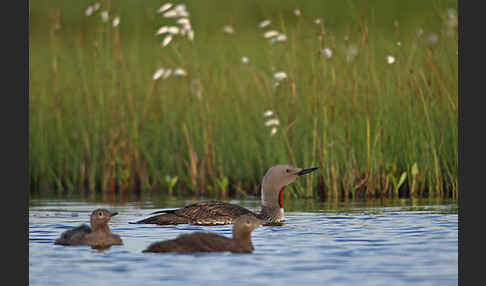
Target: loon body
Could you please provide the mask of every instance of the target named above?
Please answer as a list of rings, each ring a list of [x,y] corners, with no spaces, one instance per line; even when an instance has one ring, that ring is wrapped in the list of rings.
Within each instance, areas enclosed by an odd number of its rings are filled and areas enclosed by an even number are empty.
[[[90,221],[91,227],[85,224],[70,230],[63,232],[60,237],[56,239],[55,244],[68,246],[81,245],[89,245],[95,248],[106,248],[112,245],[122,245],[123,243],[119,235],[111,233],[109,228],[108,223],[112,217],[118,214],[117,212],[111,212],[105,209],[95,209],[90,216]]]
[[[251,232],[259,226],[261,221],[250,214],[246,214],[235,219],[232,232],[232,238],[208,232],[195,232],[187,234],[183,234],[174,239],[153,243],[146,249],[142,252],[153,252],[157,253],[176,252],[188,253],[199,252],[222,252],[245,253],[251,253],[254,249],[251,239]]]
[[[294,181],[300,176],[312,172],[318,168],[308,168],[306,169],[298,168],[288,165],[276,165],[268,170],[262,181],[261,194],[262,205],[260,213],[255,213],[250,210],[234,204],[218,201],[203,201],[190,204],[182,208],[171,210],[161,210],[151,214],[158,214],[136,222],[138,224],[151,224],[166,225],[185,224],[208,225],[218,225],[231,224],[233,220],[242,215],[249,214],[263,221],[267,224],[277,224],[284,221],[283,194],[286,186]]]

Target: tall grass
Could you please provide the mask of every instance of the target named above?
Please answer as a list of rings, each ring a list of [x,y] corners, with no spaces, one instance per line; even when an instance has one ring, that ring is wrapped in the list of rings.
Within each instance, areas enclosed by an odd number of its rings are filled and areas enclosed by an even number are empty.
[[[302,167],[320,166],[319,171],[298,180],[290,189],[289,195],[299,197],[318,196],[325,199],[371,197],[432,196],[456,197],[458,192],[457,109],[458,90],[457,27],[452,24],[449,8],[455,8],[458,3],[445,1],[425,3],[416,1],[395,11],[387,1],[375,1],[371,8],[360,6],[360,2],[282,1],[185,1],[195,35],[194,41],[176,37],[166,48],[160,46],[163,36],[154,36],[158,27],[175,23],[155,12],[164,2],[145,1],[135,8],[130,1],[101,1],[101,8],[91,16],[85,16],[85,9],[93,2],[33,1],[30,5],[29,171],[31,192],[55,191],[92,194],[96,192],[125,194],[160,191],[178,195],[228,196],[258,194],[261,177],[274,164],[287,163]],[[185,69],[187,76],[153,79],[154,72],[160,67]],[[262,35],[267,30],[276,30],[288,36],[286,41],[272,43]],[[273,76],[281,70],[288,77],[278,82]],[[99,13],[109,10],[110,20],[104,23]],[[235,33],[230,34],[223,32],[224,25],[233,25]],[[273,22],[263,29],[257,26],[265,18]],[[270,118],[279,119],[279,125],[264,126]],[[113,27],[112,18],[120,16],[120,25]],[[273,116],[265,117],[264,111],[273,110]],[[324,48],[330,49],[333,56],[327,57]],[[387,63],[387,55],[395,58],[393,63]],[[242,63],[241,57],[248,57],[249,63]],[[294,8],[302,12],[295,16]]]

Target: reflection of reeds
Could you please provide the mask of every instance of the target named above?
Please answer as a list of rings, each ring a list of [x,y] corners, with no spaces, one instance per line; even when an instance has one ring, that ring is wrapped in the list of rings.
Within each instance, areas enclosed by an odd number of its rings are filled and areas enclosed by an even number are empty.
[[[320,166],[319,171],[297,181],[286,193],[290,196],[319,196],[325,199],[391,196],[442,196],[457,197],[457,39],[450,35],[451,29],[436,31],[434,39],[426,37],[433,32],[424,26],[424,37],[415,35],[416,27],[395,26],[390,33],[376,34],[376,28],[360,20],[342,31],[326,24],[326,16],[319,21],[300,6],[297,20],[292,6],[286,16],[281,15],[264,21],[257,19],[245,29],[244,22],[230,21],[239,29],[229,37],[221,31],[227,18],[210,30],[203,21],[191,23],[198,36],[193,40],[174,40],[163,49],[155,34],[160,25],[171,26],[179,20],[164,17],[156,12],[159,2],[150,12],[153,18],[141,17],[136,21],[125,16],[123,7],[104,1],[98,9],[85,17],[85,7],[79,11],[80,22],[70,26],[64,9],[50,9],[49,36],[44,43],[43,31],[32,23],[35,32],[30,33],[29,159],[30,185],[32,190],[56,189],[93,194],[97,192],[129,194],[161,189],[171,194],[196,194],[226,197],[236,194],[256,194],[262,176],[268,167],[277,163],[288,163],[303,167]],[[277,31],[270,39],[285,32],[285,40],[274,45],[261,35],[272,30]],[[110,21],[104,22],[100,14],[107,10]],[[190,7],[199,3],[186,4],[193,15],[201,12]],[[452,13],[444,8],[445,18],[450,20]],[[189,28],[187,20],[179,22]]]

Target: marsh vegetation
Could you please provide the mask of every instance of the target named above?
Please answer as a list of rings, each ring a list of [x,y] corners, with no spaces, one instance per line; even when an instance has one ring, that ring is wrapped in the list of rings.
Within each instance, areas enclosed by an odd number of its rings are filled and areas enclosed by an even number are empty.
[[[269,167],[282,162],[305,168],[319,166],[320,170],[288,187],[287,195],[297,197],[341,198],[431,196],[456,198],[458,191],[458,46],[456,1],[373,1],[373,5],[349,1],[178,1],[168,8],[160,1],[68,1],[51,1],[30,1],[29,35],[29,181],[31,193],[46,192],[95,194],[100,192],[122,194],[160,192],[175,195],[213,196],[223,198],[258,194],[261,178]]]

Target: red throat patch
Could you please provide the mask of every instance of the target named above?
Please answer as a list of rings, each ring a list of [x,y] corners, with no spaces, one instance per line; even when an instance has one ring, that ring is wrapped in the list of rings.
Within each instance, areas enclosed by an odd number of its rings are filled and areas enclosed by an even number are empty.
[[[280,208],[283,208],[283,193],[286,187],[285,185],[284,188],[283,186],[279,192],[279,204]]]

